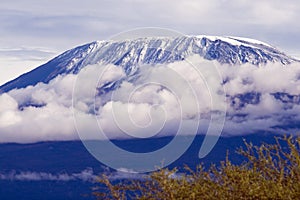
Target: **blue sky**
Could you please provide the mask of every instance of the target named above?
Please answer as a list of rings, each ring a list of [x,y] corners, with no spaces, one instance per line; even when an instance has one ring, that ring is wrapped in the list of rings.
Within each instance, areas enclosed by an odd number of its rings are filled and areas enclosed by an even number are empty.
[[[2,0],[0,6],[0,22],[1,26],[0,33],[0,84],[5,82],[43,63],[58,54],[73,47],[96,40],[102,40],[120,32],[141,27],[159,27],[173,29],[186,34],[226,35],[254,38],[268,43],[293,56],[300,57],[300,12],[300,2],[292,0],[281,1],[255,0],[250,1],[242,0],[209,0],[181,1],[177,0],[163,1],[156,0],[152,1],[128,0],[103,1],[97,0],[76,1],[72,0],[54,0],[50,1],[42,0]]]

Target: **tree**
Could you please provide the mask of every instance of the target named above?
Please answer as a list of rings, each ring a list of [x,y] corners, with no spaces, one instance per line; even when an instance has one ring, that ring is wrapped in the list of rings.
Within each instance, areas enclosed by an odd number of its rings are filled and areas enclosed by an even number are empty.
[[[93,195],[100,199],[111,199],[124,200],[128,199],[151,200],[200,199],[299,199],[300,195],[300,137],[285,136],[280,138],[276,137],[276,144],[263,144],[259,146],[255,146],[245,141],[245,147],[238,150],[237,153],[245,157],[245,161],[241,164],[235,165],[231,163],[227,156],[226,160],[221,162],[219,168],[212,164],[209,169],[205,170],[203,165],[199,165],[195,171],[187,167],[183,173],[179,173],[176,168],[171,170],[165,169],[161,169],[148,175],[145,175],[144,179],[138,180],[128,180],[117,183],[112,183],[107,176],[103,175],[99,177],[99,184],[101,185],[94,190]]]

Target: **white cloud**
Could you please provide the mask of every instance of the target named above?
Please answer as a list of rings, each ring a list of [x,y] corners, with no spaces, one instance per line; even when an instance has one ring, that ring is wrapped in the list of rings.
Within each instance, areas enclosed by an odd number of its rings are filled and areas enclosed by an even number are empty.
[[[296,95],[300,94],[300,67],[298,63],[285,66],[273,63],[258,67],[248,64],[237,66],[220,65],[215,62],[206,61],[197,56],[193,56],[188,59],[194,66],[184,61],[164,65],[150,66],[140,66],[139,77],[128,81],[121,67],[110,65],[104,66],[100,64],[88,66],[75,75],[58,76],[48,84],[40,83],[35,86],[14,90],[0,96],[0,142],[19,142],[23,143],[50,140],[71,140],[78,139],[76,128],[85,132],[83,138],[87,139],[125,138],[130,136],[142,138],[154,136],[174,135],[181,127],[185,134],[193,134],[191,126],[196,126],[199,121],[202,134],[208,126],[211,108],[216,111],[221,110],[225,103],[222,92],[222,80],[218,78],[212,69],[218,69],[223,79],[227,81],[224,85],[226,93],[239,102],[238,95],[254,92],[260,93],[260,102],[245,105],[237,109],[235,106],[230,107],[230,102],[227,102],[228,109],[226,122],[223,133],[232,135],[250,133],[259,130],[281,132],[276,127],[300,120],[300,106],[296,104],[284,103],[274,98],[273,92],[283,92]],[[102,87],[112,86],[115,81],[125,79],[117,84],[113,92],[106,92]],[[106,135],[99,135],[99,126]],[[75,114],[76,124],[75,128],[73,114]],[[102,92],[100,97],[95,94]],[[295,132],[291,127],[285,127]],[[72,90],[75,85],[74,96]]]

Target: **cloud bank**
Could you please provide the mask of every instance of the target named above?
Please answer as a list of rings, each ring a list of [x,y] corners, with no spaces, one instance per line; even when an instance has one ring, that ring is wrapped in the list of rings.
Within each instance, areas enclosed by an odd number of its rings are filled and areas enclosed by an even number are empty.
[[[226,120],[222,135],[237,135],[261,132],[290,132],[295,133],[299,131],[297,124],[300,120],[300,102],[299,98],[300,90],[300,65],[297,63],[285,66],[273,63],[258,67],[248,64],[237,66],[220,65],[216,62],[206,61],[197,56],[189,57],[189,62],[183,61],[163,65],[149,66],[141,66],[134,76],[127,76],[121,67],[110,65],[91,65],[84,68],[77,74],[61,75],[52,80],[49,84],[40,83],[26,88],[14,90],[0,95],[0,142],[17,142],[24,143],[53,140],[77,140],[79,137],[76,130],[84,130],[85,134],[81,135],[81,139],[110,139],[159,137],[167,135],[175,135],[181,128],[185,134],[192,134],[193,126],[198,128],[197,134],[205,134],[209,123],[212,112],[218,112],[227,106]],[[276,98],[276,92],[282,96]]]

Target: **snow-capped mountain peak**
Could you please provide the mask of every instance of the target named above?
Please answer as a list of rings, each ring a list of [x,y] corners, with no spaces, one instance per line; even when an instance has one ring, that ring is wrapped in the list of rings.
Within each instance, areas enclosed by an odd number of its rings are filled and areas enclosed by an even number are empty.
[[[15,88],[22,88],[30,85],[34,85],[40,82],[46,83],[61,74],[77,73],[87,65],[99,63],[108,64],[112,64],[123,67],[127,75],[133,74],[135,64],[156,64],[169,63],[182,60],[191,55],[198,55],[208,60],[215,60],[222,64],[237,65],[245,63],[250,63],[257,66],[262,65],[268,62],[278,62],[284,65],[298,61],[288,56],[269,45],[256,40],[236,37],[226,37],[198,35],[196,36],[164,37],[150,37],[113,41],[115,40],[101,41],[97,41],[77,47],[67,51],[37,68],[7,83],[0,87],[0,93],[6,92]]]

